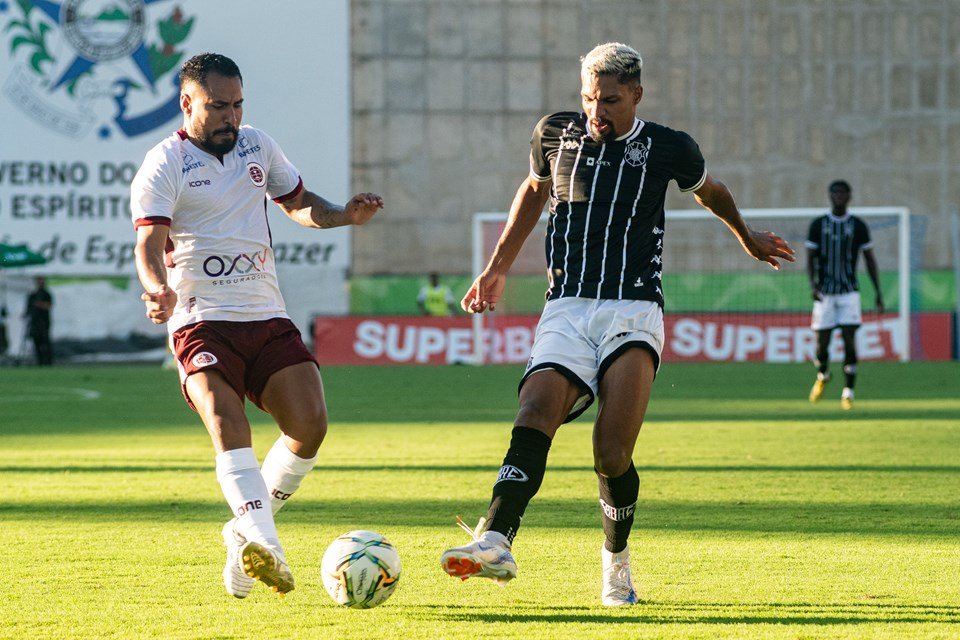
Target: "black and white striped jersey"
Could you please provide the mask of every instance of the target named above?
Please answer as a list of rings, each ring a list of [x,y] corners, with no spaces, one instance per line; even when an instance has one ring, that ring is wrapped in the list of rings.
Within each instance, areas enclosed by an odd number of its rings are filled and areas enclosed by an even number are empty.
[[[814,220],[810,226],[806,246],[817,254],[817,288],[824,294],[842,294],[859,291],[857,275],[857,264],[859,252],[873,247],[868,227],[864,221],[858,217],[848,214],[841,218],[829,213]]]
[[[648,300],[664,305],[661,281],[665,195],[670,180],[675,180],[682,192],[698,189],[706,178],[704,160],[697,144],[689,135],[658,124],[637,119],[629,132],[612,141],[600,142],[592,139],[584,113],[562,112],[544,117],[535,128],[531,142],[531,176],[540,181],[552,180],[550,213],[545,245],[549,279],[548,300],[565,297]]]

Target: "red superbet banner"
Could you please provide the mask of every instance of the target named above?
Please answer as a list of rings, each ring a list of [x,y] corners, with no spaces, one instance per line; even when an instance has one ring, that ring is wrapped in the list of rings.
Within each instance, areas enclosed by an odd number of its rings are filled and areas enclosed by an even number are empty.
[[[473,333],[470,317],[435,318],[408,316],[355,316],[351,317],[319,317],[314,320],[314,350],[320,364],[447,364],[472,361],[473,355]],[[687,314],[666,316],[663,362],[748,361],[783,362],[803,362],[812,360],[815,352],[815,337],[806,315],[752,314]],[[527,362],[539,316],[533,315],[491,317],[483,333],[486,362],[501,364],[519,364]],[[898,335],[896,316],[892,315],[866,317],[857,335],[859,360],[898,360],[903,347],[902,337]],[[951,359],[952,323],[949,313],[924,313],[913,316],[917,329],[911,351],[914,360],[947,360]],[[832,343],[831,359],[842,360],[842,341],[837,337]]]

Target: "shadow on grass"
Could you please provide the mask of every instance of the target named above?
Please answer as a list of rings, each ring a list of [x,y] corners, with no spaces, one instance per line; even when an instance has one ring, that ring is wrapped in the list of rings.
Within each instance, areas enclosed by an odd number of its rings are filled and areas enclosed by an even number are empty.
[[[534,607],[519,605],[514,611],[506,612],[502,609],[486,609],[473,606],[417,606],[418,610],[427,609],[429,618],[446,622],[527,623],[535,622],[546,623],[650,624],[654,625],[675,624],[725,624],[740,625],[749,624],[796,625],[907,624],[927,623],[960,624],[960,607],[944,605],[913,605],[871,602],[859,603],[743,603],[689,602],[680,603],[645,600],[631,608],[604,609],[600,607]]]
[[[954,537],[960,520],[960,505],[914,504],[897,503],[849,504],[814,502],[696,502],[651,500],[645,504],[634,525],[634,532],[650,531],[778,533],[805,534],[848,534],[881,536]],[[355,528],[394,526],[437,527],[452,525],[456,515],[483,511],[487,503],[476,501],[423,499],[394,500],[363,497],[363,514],[376,514],[374,521],[362,521],[352,497],[333,497],[322,500],[300,497],[283,511],[282,522],[303,525],[336,525]],[[218,501],[184,500],[158,501],[120,499],[107,502],[75,502],[60,500],[25,503],[7,503],[0,505],[0,518],[11,520],[107,522],[170,521],[222,523],[227,513],[226,506]],[[543,500],[533,501],[528,511],[529,528],[554,529],[592,528],[597,526],[598,516],[595,500]]]
[[[924,474],[960,474],[960,466],[940,465],[646,465],[637,470],[641,472],[676,473],[917,473]],[[8,473],[13,474],[130,473],[206,472],[215,470],[212,464],[102,465],[17,465],[0,466],[0,474]],[[459,465],[410,464],[406,465],[323,465],[317,473],[339,472],[350,473],[380,472],[494,473],[500,468],[493,465]],[[588,465],[548,465],[549,473],[592,473],[594,468]]]
[[[781,408],[766,410],[751,408],[750,402],[744,402],[742,408],[724,408],[722,412],[699,409],[662,409],[652,405],[646,416],[646,422],[687,422],[695,420],[718,423],[768,421],[774,426],[786,420],[813,423],[862,422],[871,422],[881,420],[933,420],[956,421],[958,411],[954,408],[924,408],[920,414],[917,410],[880,409],[858,408],[853,411],[817,411],[803,408],[796,410],[791,405],[785,405]],[[862,401],[866,406],[869,401]]]

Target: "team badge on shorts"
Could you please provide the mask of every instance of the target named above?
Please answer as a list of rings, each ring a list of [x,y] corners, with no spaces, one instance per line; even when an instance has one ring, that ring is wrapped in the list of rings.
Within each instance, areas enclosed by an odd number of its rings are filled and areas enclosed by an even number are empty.
[[[200,352],[193,357],[191,361],[193,366],[197,368],[201,368],[216,364],[218,360],[215,355],[209,352]]]
[[[266,182],[266,175],[262,166],[256,162],[249,162],[247,166],[249,175],[251,180],[256,187],[263,187]]]

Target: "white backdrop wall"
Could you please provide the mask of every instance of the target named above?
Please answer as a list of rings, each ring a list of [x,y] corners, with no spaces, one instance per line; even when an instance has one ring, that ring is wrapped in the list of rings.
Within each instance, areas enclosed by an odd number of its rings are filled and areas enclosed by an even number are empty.
[[[177,101],[176,71],[185,59],[204,50],[224,53],[238,63],[245,83],[244,121],[267,131],[301,172],[306,187],[337,203],[349,198],[350,134],[348,0],[293,0],[269,6],[254,1],[148,0],[17,0],[0,4],[0,69],[0,116],[7,132],[0,148],[0,243],[26,243],[49,259],[45,266],[7,271],[12,334],[17,335],[23,292],[31,275],[84,277],[54,286],[53,338],[92,338],[163,332],[144,319],[138,281],[118,288],[116,278],[135,278],[132,251],[135,236],[129,213],[129,183],[147,150],[183,124]],[[281,284],[290,314],[306,335],[308,319],[315,313],[345,313],[349,307],[344,277],[351,262],[349,227],[316,232],[294,224],[272,203],[268,205]],[[34,42],[12,45],[18,36],[34,36]]]

